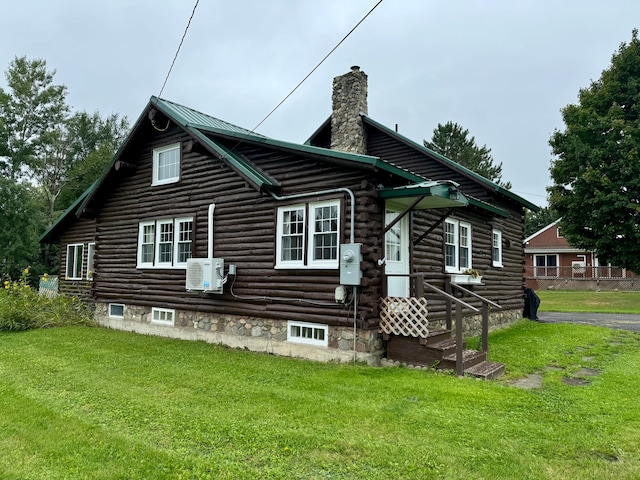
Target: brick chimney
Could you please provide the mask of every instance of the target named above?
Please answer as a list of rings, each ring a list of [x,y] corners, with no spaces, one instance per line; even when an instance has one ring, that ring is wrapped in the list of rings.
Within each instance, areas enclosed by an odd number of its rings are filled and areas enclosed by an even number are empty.
[[[334,78],[333,83],[331,129],[331,149],[360,154],[367,154],[366,134],[360,113],[368,114],[367,99],[367,93],[368,89],[367,76],[358,66],[352,66],[350,72]]]

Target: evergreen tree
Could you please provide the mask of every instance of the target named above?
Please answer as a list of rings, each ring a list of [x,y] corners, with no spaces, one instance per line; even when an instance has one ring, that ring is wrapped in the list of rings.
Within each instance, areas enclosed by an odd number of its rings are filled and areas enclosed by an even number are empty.
[[[450,121],[443,125],[440,124],[434,129],[431,141],[424,141],[424,146],[450,159],[507,189],[511,188],[510,182],[502,183],[502,163],[496,165],[491,155],[491,149],[484,145],[480,147],[476,144],[475,137],[469,137],[469,131],[463,128],[458,124]]]

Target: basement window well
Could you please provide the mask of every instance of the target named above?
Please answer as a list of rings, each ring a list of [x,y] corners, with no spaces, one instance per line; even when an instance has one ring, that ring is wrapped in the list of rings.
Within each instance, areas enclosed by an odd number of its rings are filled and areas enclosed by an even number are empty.
[[[328,326],[326,325],[302,322],[288,321],[288,332],[287,339],[289,342],[328,347]]]

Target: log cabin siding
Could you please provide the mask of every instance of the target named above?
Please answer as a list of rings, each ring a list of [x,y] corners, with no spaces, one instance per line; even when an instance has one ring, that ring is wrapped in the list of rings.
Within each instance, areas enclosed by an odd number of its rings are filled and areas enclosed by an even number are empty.
[[[329,199],[340,200],[342,220],[339,243],[349,242],[351,204],[346,194],[338,193],[280,202],[254,189],[221,161],[194,151],[182,154],[180,182],[151,187],[153,148],[184,141],[188,137],[174,128],[127,154],[129,160],[137,158],[137,173],[113,183],[108,195],[103,199],[97,225],[98,250],[96,256],[98,274],[95,283],[96,301],[176,308],[221,314],[244,315],[342,325],[352,325],[352,311],[334,303],[334,290],[339,284],[339,269],[275,269],[276,213],[279,206]],[[194,217],[194,257],[207,257],[207,210],[210,203],[215,203],[214,228],[214,256],[224,258],[225,265],[236,264],[237,278],[226,285],[222,295],[206,294],[185,291],[185,269],[137,269],[138,222],[165,218]],[[355,220],[355,242],[370,243],[370,236],[381,224],[381,214],[370,174],[277,152],[269,152],[242,144],[237,150],[282,184],[281,195],[343,187],[352,189],[358,205],[374,204],[358,214]],[[380,295],[380,273],[376,263],[380,245],[364,249],[366,285],[360,301],[361,322],[366,325],[377,325],[377,300]],[[232,286],[234,294],[242,298],[234,298],[230,292]],[[327,304],[314,305],[308,301]]]

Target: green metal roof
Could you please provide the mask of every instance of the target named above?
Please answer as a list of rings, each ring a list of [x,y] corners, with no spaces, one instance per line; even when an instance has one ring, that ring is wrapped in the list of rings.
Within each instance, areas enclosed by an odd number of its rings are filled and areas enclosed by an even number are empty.
[[[470,203],[468,199],[457,189],[458,185],[450,181],[429,181],[416,184],[389,188],[385,188],[379,191],[379,197],[384,199],[393,201],[407,207],[419,197],[423,198],[412,208],[417,209],[447,208],[464,207]]]
[[[212,128],[216,130],[236,133],[244,135],[265,138],[264,136],[222,120],[216,118],[176,103],[154,96],[150,98],[150,104],[158,108],[175,122],[183,126],[192,126],[198,128]]]
[[[380,123],[361,113],[361,117],[369,123],[406,144],[423,152],[428,154],[453,169],[457,170],[478,182],[501,194],[502,194],[520,203],[531,211],[539,211],[540,207],[517,195],[507,189],[450,159],[414,141],[409,139]]]

